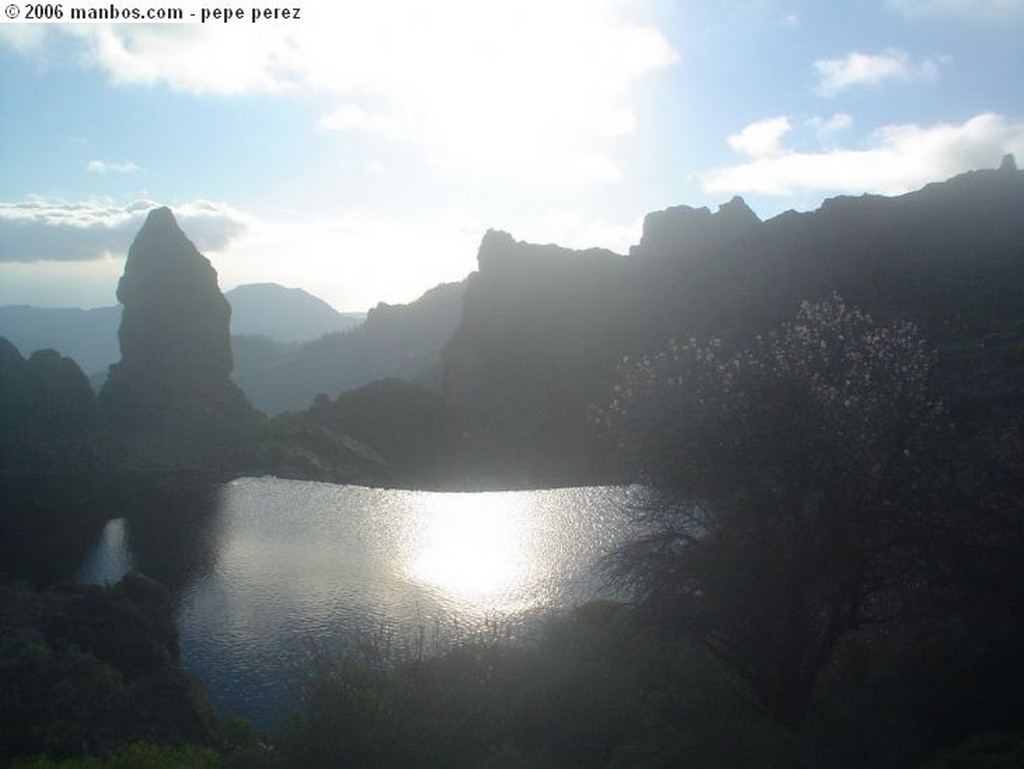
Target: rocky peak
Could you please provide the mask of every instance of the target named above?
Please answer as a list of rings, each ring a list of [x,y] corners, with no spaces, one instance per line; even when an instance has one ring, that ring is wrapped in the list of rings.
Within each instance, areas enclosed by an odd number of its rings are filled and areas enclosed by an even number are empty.
[[[512,235],[504,231],[492,229],[488,229],[484,235],[478,251],[478,265],[482,269],[489,263],[502,260],[514,251],[516,242]]]
[[[123,307],[119,336],[121,361],[113,366],[99,398],[102,406],[115,423],[132,431],[155,431],[166,436],[158,441],[147,439],[136,447],[141,453],[163,445],[163,451],[145,459],[152,464],[173,465],[225,460],[225,446],[241,447],[239,432],[253,414],[243,394],[230,379],[232,368],[229,327],[231,308],[219,288],[215,269],[181,230],[169,208],[151,210],[130,248],[116,294]]]
[[[179,227],[169,208],[151,210],[129,250],[124,273],[117,288],[117,298],[124,307],[119,334],[122,359],[119,368],[126,375],[161,379],[168,382],[213,381],[227,379],[232,369],[229,328],[231,307],[218,288],[216,271]]]
[[[1012,153],[1006,153],[1002,159],[999,169],[1001,171],[1005,171],[1010,172],[1018,170],[1014,154]]]
[[[722,227],[733,227],[739,229],[759,224],[761,220],[753,210],[749,207],[741,196],[734,196],[729,202],[722,204],[714,217]]]
[[[630,249],[630,256],[663,257],[714,249],[735,240],[761,221],[740,196],[735,196],[728,202],[721,205],[716,213],[712,213],[707,207],[695,208],[683,205],[648,214],[645,218],[640,244]]]

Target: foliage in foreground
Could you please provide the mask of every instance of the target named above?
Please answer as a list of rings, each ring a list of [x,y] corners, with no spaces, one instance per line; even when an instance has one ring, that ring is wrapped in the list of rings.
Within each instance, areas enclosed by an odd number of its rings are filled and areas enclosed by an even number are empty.
[[[921,531],[937,523],[921,521],[936,511],[929,452],[943,428],[943,408],[930,397],[929,382],[938,356],[909,322],[880,323],[834,296],[829,301],[803,304],[796,318],[742,351],[727,352],[722,341],[671,343],[663,351],[627,364],[605,417],[653,493],[638,517],[645,533],[615,553],[610,571],[659,625],[694,639],[733,669],[756,701],[780,723],[795,728],[807,717],[819,678],[844,639],[862,628],[893,620],[925,582]]]
[[[734,674],[699,646],[683,641],[671,643],[647,629],[641,613],[622,605],[599,601],[547,623],[531,641],[514,645],[504,640],[467,640],[433,656],[371,643],[343,654],[318,651],[305,681],[303,707],[270,743],[244,721],[222,722],[213,747],[133,743],[96,758],[21,758],[12,769],[398,769],[673,769],[678,766],[741,769],[947,769],[1013,766],[1020,739],[1003,736],[978,738],[949,753],[971,735],[995,729],[1019,729],[1022,695],[1010,674],[1016,661],[1011,647],[996,657],[998,642],[958,626],[906,627],[901,633],[867,634],[850,639],[828,672],[803,728],[797,732],[782,727],[743,697]]]
[[[278,737],[276,755],[283,768],[357,767],[445,769],[668,769],[678,767],[712,767],[716,769],[954,769],[957,751],[933,766],[931,762],[977,733],[1021,722],[1021,694],[1012,681],[1001,682],[1014,658],[996,657],[988,640],[953,626],[907,627],[900,633],[867,633],[849,640],[832,666],[800,731],[785,728],[748,700],[733,672],[695,643],[670,643],[646,629],[641,613],[618,604],[597,601],[549,623],[530,644],[515,646],[493,642],[466,642],[438,656],[386,660],[373,645],[341,655],[320,653],[306,685],[303,709]],[[1013,755],[1004,744],[965,744],[962,756]]]
[[[105,756],[131,742],[210,744],[215,738],[215,720],[200,685],[178,666],[178,643],[168,592],[158,583],[138,575],[129,575],[113,586],[62,586],[41,593],[21,586],[0,585],[0,762],[13,757],[42,753],[58,759],[81,755]]]
[[[16,760],[11,769],[220,769],[223,765],[220,754],[213,749],[190,746],[180,747],[162,747],[147,743],[134,743],[125,747],[106,760],[91,758],[78,758],[56,761],[43,757],[36,757]]]
[[[501,767],[561,768],[675,766],[680,757],[696,761],[712,741],[720,768],[746,766],[755,752],[768,749],[775,760],[777,746],[756,745],[757,723],[773,728],[735,700],[731,693],[718,685],[702,654],[691,658],[668,653],[635,622],[631,612],[615,603],[588,604],[567,618],[551,622],[535,642],[526,646],[481,642],[464,643],[437,657],[412,659],[390,664],[367,652],[321,656],[307,686],[304,711],[284,730],[279,746],[288,766],[316,769],[345,766],[497,769]],[[690,723],[692,744],[678,743],[667,737],[681,719]],[[710,733],[723,727],[716,720],[727,712],[734,728],[710,738]]]
[[[937,761],[929,765],[926,769],[1016,769],[1024,765],[1024,734],[993,733],[976,736],[957,749],[945,755]]]

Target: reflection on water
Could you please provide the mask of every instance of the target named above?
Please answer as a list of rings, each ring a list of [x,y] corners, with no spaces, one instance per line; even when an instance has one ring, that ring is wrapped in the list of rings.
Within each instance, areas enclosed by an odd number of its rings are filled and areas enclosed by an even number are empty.
[[[527,581],[531,557],[537,554],[529,541],[528,504],[523,495],[481,493],[437,495],[427,499],[421,508],[415,511],[410,522],[415,535],[403,555],[409,577],[455,599],[463,599],[469,605],[485,603],[495,609],[503,598]]]
[[[115,582],[132,568],[132,560],[128,550],[126,536],[126,522],[124,518],[117,518],[107,522],[100,534],[99,540],[94,549],[79,568],[75,576],[75,581],[82,583],[94,583],[99,584]]]
[[[222,533],[221,490],[175,493],[149,494],[137,500],[125,517],[114,518],[106,523],[93,550],[76,572],[75,581],[100,583],[116,581],[132,568],[156,579],[176,593],[193,583],[214,568],[220,551]]]
[[[159,581],[176,593],[203,577],[216,567],[224,534],[224,519],[222,511],[222,491],[217,489],[210,491],[196,491],[184,494],[165,495],[151,501],[144,511],[129,518],[126,528],[126,543],[132,558],[133,568]]]
[[[264,478],[238,480],[221,488],[205,508],[200,501],[126,524],[111,521],[78,577],[113,580],[132,567],[168,582],[177,596],[183,663],[206,681],[216,705],[268,725],[276,721],[289,694],[290,669],[312,641],[337,648],[369,633],[399,638],[454,625],[463,633],[498,621],[513,629],[538,610],[572,606],[596,596],[592,568],[596,559],[625,533],[625,505],[630,489],[593,488],[529,492],[450,494],[372,489]]]

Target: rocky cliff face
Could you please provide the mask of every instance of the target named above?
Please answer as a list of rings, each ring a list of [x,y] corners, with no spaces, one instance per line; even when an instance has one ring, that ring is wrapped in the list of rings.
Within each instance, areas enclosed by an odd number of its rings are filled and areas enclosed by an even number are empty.
[[[630,256],[659,257],[670,257],[688,253],[705,251],[725,247],[748,233],[762,222],[738,195],[719,207],[718,212],[712,213],[707,207],[695,208],[687,206],[679,206],[648,214],[644,221],[641,242],[630,250]]]
[[[444,395],[455,408],[460,424],[465,426],[467,474],[482,486],[503,487],[588,482],[594,461],[590,404],[595,396],[594,385],[600,386],[599,370],[612,363],[624,336],[632,335],[632,310],[620,300],[637,294],[626,257],[602,250],[576,251],[555,246],[521,243],[505,232],[486,232],[478,252],[479,271],[468,278],[460,326],[441,354],[444,362]]]
[[[113,365],[99,401],[115,427],[148,437],[137,448],[150,459],[144,464],[197,464],[215,445],[226,449],[251,420],[254,413],[240,390],[230,379],[232,368],[229,327],[231,308],[218,287],[216,271],[179,228],[169,208],[152,209],[130,249],[116,295],[124,307],[119,334],[121,361]]]

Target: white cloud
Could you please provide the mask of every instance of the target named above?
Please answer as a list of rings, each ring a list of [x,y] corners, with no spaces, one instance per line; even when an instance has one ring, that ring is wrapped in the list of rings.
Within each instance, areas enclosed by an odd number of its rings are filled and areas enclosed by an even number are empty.
[[[285,60],[288,44],[287,39],[278,30],[229,24],[213,27],[194,25],[87,25],[57,28],[53,34],[77,38],[84,48],[84,62],[107,72],[114,84],[129,85],[165,85],[175,90],[196,94],[238,95],[255,92],[282,92],[294,88],[297,83]]]
[[[358,130],[395,136],[401,133],[396,122],[386,117],[370,114],[357,105],[349,103],[338,105],[333,111],[319,119],[316,126],[319,130],[335,130],[339,131],[352,130]]]
[[[826,96],[833,96],[849,88],[856,86],[875,86],[887,81],[909,82],[936,79],[938,72],[938,65],[932,60],[914,61],[910,55],[903,51],[891,49],[879,54],[866,54],[855,51],[840,59],[828,59],[814,62],[813,67],[818,77],[817,93]]]
[[[1024,16],[1024,0],[889,0],[888,6],[910,17],[946,17],[961,18],[979,21],[1001,21],[1016,17]]]
[[[104,174],[112,173],[115,174],[131,174],[139,172],[142,170],[138,165],[132,162],[126,162],[122,163],[114,162],[107,162],[99,160],[91,160],[86,167],[86,171],[91,173]]]
[[[872,146],[864,149],[832,149],[815,152],[806,152],[788,149],[772,156],[757,157],[753,161],[730,167],[711,170],[701,175],[703,189],[710,193],[758,193],[768,195],[788,196],[800,191],[904,193],[930,182],[972,169],[997,166],[1003,154],[1010,152],[1024,158],[1024,123],[1011,121],[1000,115],[987,113],[976,116],[961,124],[938,124],[924,127],[916,125],[891,125],[876,130],[870,137]]]
[[[0,41],[19,54],[27,56],[37,56],[44,47],[47,37],[47,26],[42,24],[0,24]]]
[[[765,119],[749,124],[740,133],[729,136],[727,140],[731,148],[736,151],[756,158],[761,157],[769,157],[781,153],[780,141],[783,136],[791,130],[792,126],[787,115]]]
[[[193,94],[314,93],[342,104],[319,121],[321,129],[368,130],[410,141],[431,163],[516,177],[566,182],[617,179],[620,175],[611,142],[636,128],[630,93],[637,78],[672,64],[678,57],[663,34],[651,25],[632,22],[623,15],[628,6],[613,0],[521,0],[515,3],[482,3],[477,0],[382,0],[372,3],[324,3],[305,9],[306,18],[294,24],[240,25],[87,25],[46,27],[52,46],[76,41],[88,64],[107,73],[113,82],[126,85],[161,85]]]
[[[44,261],[77,262],[124,256],[149,210],[159,204],[146,200],[136,201],[126,206],[118,206],[102,201],[73,202],[30,196],[27,200],[13,203],[0,203],[0,262],[39,262]],[[196,201],[172,207],[178,222],[201,251],[217,251],[224,248],[244,231],[249,223],[249,217],[227,206],[205,201]]]

